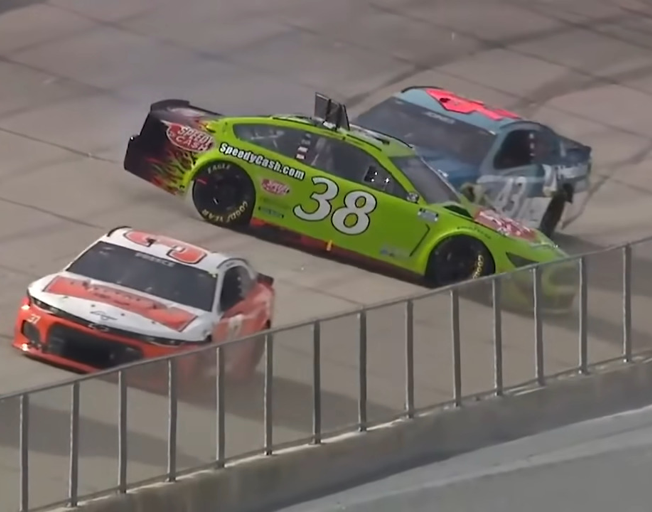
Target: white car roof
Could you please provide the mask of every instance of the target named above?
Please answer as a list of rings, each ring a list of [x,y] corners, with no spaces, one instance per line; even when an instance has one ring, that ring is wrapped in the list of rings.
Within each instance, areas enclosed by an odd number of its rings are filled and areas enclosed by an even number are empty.
[[[215,272],[219,266],[228,260],[234,259],[233,256],[213,251],[164,235],[156,234],[128,227],[120,227],[112,230],[98,239],[93,245],[99,242],[105,242],[148,254],[155,257],[178,263],[184,263],[209,272]],[[146,243],[138,243],[133,240],[141,240]],[[152,241],[149,245],[146,241]],[[176,251],[177,257],[173,257]]]

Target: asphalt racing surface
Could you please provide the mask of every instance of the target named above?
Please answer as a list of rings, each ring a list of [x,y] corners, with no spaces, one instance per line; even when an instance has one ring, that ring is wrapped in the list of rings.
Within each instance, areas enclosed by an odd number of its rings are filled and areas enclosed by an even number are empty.
[[[23,358],[9,347],[15,310],[28,282],[63,265],[101,233],[117,225],[130,225],[243,255],[278,280],[277,326],[407,295],[419,287],[290,249],[220,230],[195,220],[180,203],[120,170],[127,137],[139,130],[150,102],[167,97],[181,97],[225,113],[310,112],[315,89],[346,101],[353,110],[407,84],[436,84],[550,122],[568,135],[594,146],[597,176],[593,197],[583,216],[567,229],[560,242],[572,252],[590,250],[652,234],[650,158],[652,147],[652,5],[639,0],[458,0],[449,3],[430,0],[242,0],[238,2],[206,0],[73,0],[29,1],[6,0],[0,4],[0,322],[0,393],[63,380],[70,374]],[[32,397],[30,470],[33,506],[65,498],[68,439],[68,391],[62,390]],[[311,433],[311,352],[308,328],[277,337],[274,421],[276,441],[290,441]],[[87,493],[116,484],[116,389],[112,383],[94,382],[82,386],[81,491]],[[377,420],[395,413],[403,405],[403,311],[398,306],[369,314],[369,420]],[[449,299],[437,296],[416,304],[416,402],[420,406],[452,398]],[[352,318],[325,323],[322,330],[324,430],[355,421],[357,404],[356,323]],[[129,389],[129,481],[161,474],[166,466],[166,401],[156,394]],[[591,361],[618,356],[621,341],[620,260],[613,254],[591,260],[589,312]],[[480,391],[492,387],[491,311],[480,304],[462,302],[463,391]],[[179,435],[179,469],[211,461],[215,435],[213,398],[211,386],[183,397]],[[260,449],[263,440],[260,380],[227,392],[227,454]],[[0,494],[6,511],[16,508],[18,489],[18,403],[13,399],[0,404]],[[504,314],[506,385],[534,377],[532,316]],[[637,347],[652,345],[650,244],[634,252],[634,334]],[[577,363],[577,318],[545,320],[546,365],[549,372],[570,368]]]
[[[647,512],[650,508],[649,474],[652,469],[652,410],[648,408],[573,425],[509,443],[488,448],[400,474],[321,499],[284,509],[278,512],[394,512],[399,510],[414,512],[500,512],[568,510],[575,512]]]

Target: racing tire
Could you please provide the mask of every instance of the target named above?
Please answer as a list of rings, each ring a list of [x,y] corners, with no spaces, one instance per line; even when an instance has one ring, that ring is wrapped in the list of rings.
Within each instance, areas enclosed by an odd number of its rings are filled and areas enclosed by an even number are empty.
[[[539,230],[548,237],[551,238],[554,234],[561,219],[562,218],[566,202],[566,198],[565,194],[556,194],[551,201],[540,223]]]
[[[442,287],[486,276],[495,273],[495,265],[492,255],[484,243],[474,237],[466,235],[450,236],[438,244],[432,251],[429,257],[425,275],[427,283],[433,287]]]
[[[248,174],[239,165],[225,161],[213,161],[206,164],[199,169],[194,178],[191,192],[193,205],[200,217],[206,221],[217,226],[233,228],[247,226],[250,221],[254,210],[256,195],[254,184]]]

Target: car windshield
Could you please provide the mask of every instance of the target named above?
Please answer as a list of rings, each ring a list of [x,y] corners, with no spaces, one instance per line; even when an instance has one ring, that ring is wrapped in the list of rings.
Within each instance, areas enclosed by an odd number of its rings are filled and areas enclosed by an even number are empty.
[[[495,138],[494,134],[468,123],[458,121],[454,119],[396,98],[390,98],[362,114],[356,119],[355,123],[400,139],[417,148],[441,152],[443,157],[447,156],[470,165],[477,166],[481,164],[492,145]]]
[[[211,312],[215,296],[217,277],[201,269],[155,257],[148,254],[105,242],[98,242],[84,253],[68,267],[67,271],[88,278],[125,287],[180,304]]]
[[[390,159],[403,173],[412,184],[419,195],[429,204],[439,203],[451,201],[459,202],[458,195],[451,186],[432,169],[418,156],[407,156],[403,157],[396,157]]]

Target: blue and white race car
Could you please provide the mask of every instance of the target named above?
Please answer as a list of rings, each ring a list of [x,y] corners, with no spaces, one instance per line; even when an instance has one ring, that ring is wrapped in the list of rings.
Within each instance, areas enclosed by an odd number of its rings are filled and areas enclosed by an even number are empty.
[[[550,237],[559,226],[566,226],[580,215],[589,197],[589,180],[592,164],[591,147],[562,136],[549,127],[535,121],[524,119],[509,111],[490,107],[482,102],[465,98],[440,88],[428,86],[414,86],[403,90],[360,114],[353,122],[357,125],[394,136],[414,146],[429,165],[443,176],[458,190],[474,201],[482,203],[530,227],[538,228]]]

